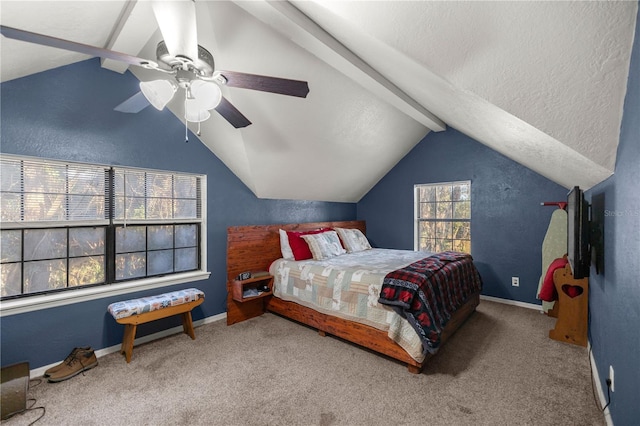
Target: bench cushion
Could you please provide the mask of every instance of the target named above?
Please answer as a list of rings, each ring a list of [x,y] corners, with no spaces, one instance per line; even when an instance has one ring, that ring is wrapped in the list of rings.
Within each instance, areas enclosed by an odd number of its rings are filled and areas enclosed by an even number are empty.
[[[204,292],[195,288],[190,288],[159,295],[127,300],[113,303],[108,306],[108,310],[116,320],[130,316],[146,313],[167,307],[180,305],[186,303],[195,301],[205,297]]]

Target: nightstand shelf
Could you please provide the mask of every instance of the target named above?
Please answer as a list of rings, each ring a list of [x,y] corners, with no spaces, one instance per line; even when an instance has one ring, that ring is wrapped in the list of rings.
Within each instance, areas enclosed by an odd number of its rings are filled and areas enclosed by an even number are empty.
[[[232,300],[242,303],[272,295],[273,276],[269,275],[264,276],[254,277],[244,280],[233,280],[231,283]],[[268,287],[270,291],[265,291],[255,296],[244,297],[244,291],[251,289],[257,289],[265,286]]]

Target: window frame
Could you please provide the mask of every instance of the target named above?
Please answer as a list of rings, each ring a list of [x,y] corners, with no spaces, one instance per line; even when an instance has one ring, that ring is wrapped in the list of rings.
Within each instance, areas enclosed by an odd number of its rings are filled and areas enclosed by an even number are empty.
[[[0,301],[0,317],[60,306],[118,295],[158,288],[206,279],[210,277],[207,266],[207,175],[203,174],[123,166],[115,166],[32,157],[1,153],[0,157],[19,161],[86,166],[93,166],[111,170],[127,170],[151,173],[175,174],[181,176],[191,176],[199,178],[199,205],[200,217],[195,219],[165,219],[123,220],[115,219],[112,207],[113,195],[109,191],[105,191],[106,198],[112,197],[105,202],[105,210],[110,209],[109,218],[102,220],[60,220],[0,222],[0,229],[5,230],[15,229],[24,231],[30,229],[54,229],[65,228],[68,234],[69,229],[87,227],[105,227],[106,232],[124,224],[134,226],[138,225],[151,226],[166,225],[195,224],[197,228],[196,242],[199,252],[196,269],[185,272],[174,272],[161,275],[106,282],[109,278],[105,277],[105,283],[89,284],[73,288],[67,288],[11,298]],[[109,250],[105,239],[105,265]],[[109,274],[108,267],[105,267],[105,275]],[[26,261],[21,258],[20,263]],[[151,251],[147,246],[146,251]],[[68,255],[65,259],[71,259]]]
[[[471,198],[471,180],[464,180],[462,181],[455,181],[439,182],[419,184],[415,184],[413,193],[414,195],[414,250],[418,251],[421,250],[420,241],[420,222],[426,222],[438,223],[441,222],[469,222],[469,253],[471,253],[471,225],[472,221]],[[469,219],[454,218],[454,213],[452,208],[451,216],[445,219],[435,219],[425,218],[420,216],[420,204],[421,202],[419,194],[420,188],[430,186],[432,187],[462,185],[460,184],[468,185],[469,191]],[[451,242],[456,241],[452,237]],[[455,201],[449,201],[452,203]]]

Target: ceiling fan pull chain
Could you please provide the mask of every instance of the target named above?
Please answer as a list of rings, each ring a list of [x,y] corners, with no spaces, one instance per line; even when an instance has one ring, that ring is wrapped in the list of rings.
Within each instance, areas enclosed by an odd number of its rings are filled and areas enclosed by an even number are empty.
[[[185,143],[188,143],[188,122],[186,114],[187,103],[188,95],[187,90],[185,90],[185,100],[184,104],[185,114]]]

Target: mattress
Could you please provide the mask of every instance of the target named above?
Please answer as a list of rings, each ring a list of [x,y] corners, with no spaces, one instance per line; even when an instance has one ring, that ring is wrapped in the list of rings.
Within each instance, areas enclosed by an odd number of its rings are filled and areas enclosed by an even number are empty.
[[[433,254],[432,252],[385,249],[376,249],[346,254],[323,260],[307,260],[299,261],[280,259],[273,262],[270,267],[270,273],[275,277],[273,290],[274,296],[306,306],[322,313],[365,324],[383,331],[417,361],[422,362],[426,356],[419,336],[407,320],[399,315],[391,307],[380,304],[378,300],[383,281],[387,274]]]

